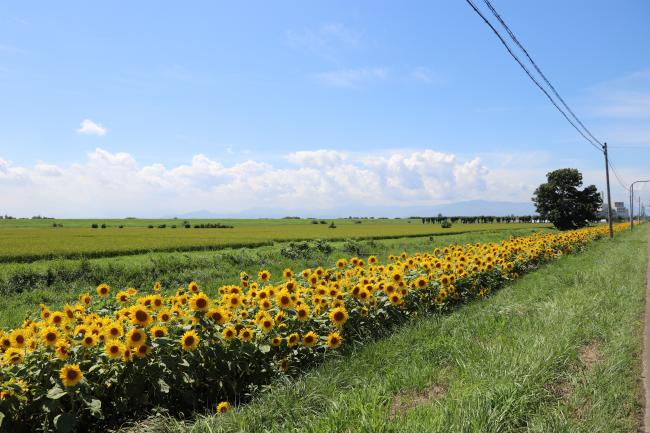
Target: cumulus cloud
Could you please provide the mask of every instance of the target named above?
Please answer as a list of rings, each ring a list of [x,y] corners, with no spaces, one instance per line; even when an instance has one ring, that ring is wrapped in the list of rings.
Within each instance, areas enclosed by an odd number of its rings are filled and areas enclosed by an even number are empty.
[[[98,147],[83,161],[66,166],[55,165],[39,162],[32,167],[18,166],[0,158],[0,193],[7,212],[23,215],[42,213],[58,216],[157,216],[182,213],[205,209],[226,215],[252,209],[286,209],[287,213],[317,213],[345,205],[362,209],[369,206],[415,206],[474,199],[521,200],[519,189],[500,184],[478,157],[464,160],[452,154],[427,150],[385,153],[350,154],[328,149],[295,152],[285,155],[285,163],[272,164],[251,159],[228,166],[203,154],[194,155],[188,163],[170,167],[157,163],[142,166],[128,152],[113,153]],[[528,198],[531,191],[524,191]]]
[[[102,136],[106,134],[108,130],[101,125],[96,123],[89,119],[84,119],[81,123],[80,127],[75,131],[82,134]]]

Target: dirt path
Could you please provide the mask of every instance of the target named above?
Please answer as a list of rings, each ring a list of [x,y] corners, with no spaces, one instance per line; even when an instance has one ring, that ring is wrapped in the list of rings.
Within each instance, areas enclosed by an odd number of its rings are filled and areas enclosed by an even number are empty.
[[[645,400],[643,418],[643,431],[646,433],[650,433],[650,356],[650,242],[648,242],[648,264],[646,270],[645,308],[643,336],[643,371],[642,375],[643,383],[643,387],[645,394]]]

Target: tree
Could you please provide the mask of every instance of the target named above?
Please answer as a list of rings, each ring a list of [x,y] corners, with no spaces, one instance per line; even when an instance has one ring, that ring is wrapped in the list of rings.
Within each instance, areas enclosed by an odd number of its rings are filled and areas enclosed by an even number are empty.
[[[589,185],[582,190],[578,189],[583,183],[582,175],[577,169],[565,168],[553,171],[547,174],[547,182],[540,185],[535,191],[532,199],[542,219],[547,219],[557,228],[561,230],[575,229],[586,226],[589,222],[597,220],[597,211],[602,204],[602,200],[595,185]]]

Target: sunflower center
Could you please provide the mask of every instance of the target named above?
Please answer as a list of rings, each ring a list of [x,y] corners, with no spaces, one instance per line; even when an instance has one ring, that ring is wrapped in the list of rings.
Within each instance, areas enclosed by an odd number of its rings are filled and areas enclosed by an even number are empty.
[[[137,312],[136,310],[135,316],[138,321],[143,322],[147,320],[148,318],[148,313],[142,310],[138,310]]]

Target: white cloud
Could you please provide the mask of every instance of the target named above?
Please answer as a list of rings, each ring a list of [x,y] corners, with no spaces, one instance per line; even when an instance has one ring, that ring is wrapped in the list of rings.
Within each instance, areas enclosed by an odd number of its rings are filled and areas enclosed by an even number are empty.
[[[334,87],[349,88],[354,88],[364,84],[381,81],[385,80],[388,76],[388,69],[381,67],[376,67],[372,68],[348,69],[337,70],[320,73],[314,75],[315,79],[323,84]]]
[[[327,60],[337,62],[340,54],[349,50],[358,48],[361,43],[361,37],[359,33],[340,23],[326,23],[319,26],[299,30],[293,29],[287,30],[285,34],[288,45],[294,48],[312,53]]]
[[[203,154],[195,155],[189,163],[170,167],[157,163],[142,166],[128,153],[112,153],[98,147],[83,161],[66,166],[55,165],[39,162],[33,167],[18,166],[0,158],[0,194],[3,198],[3,211],[18,215],[45,214],[57,216],[158,216],[183,213],[204,209],[224,214],[236,213],[251,209],[281,209],[287,213],[317,213],[344,206],[362,211],[367,207],[390,207],[423,206],[474,199],[509,201],[528,201],[535,184],[524,170],[516,178],[502,176],[508,169],[502,166],[495,171],[488,169],[478,157],[462,159],[455,155],[430,150],[391,152],[344,153],[329,149],[295,152],[284,156],[288,164],[248,160],[228,166]]]
[[[96,123],[89,119],[84,119],[81,123],[80,128],[75,131],[82,134],[95,135],[102,136],[106,134],[108,130],[101,125]]]
[[[433,80],[433,76],[431,72],[428,68],[422,67],[417,67],[410,74],[411,78],[424,83],[431,83]]]

